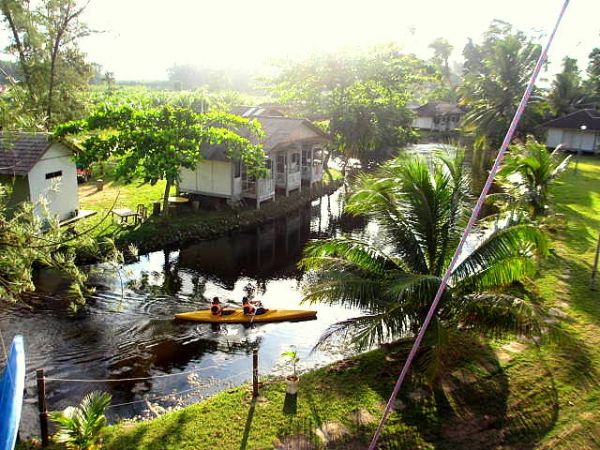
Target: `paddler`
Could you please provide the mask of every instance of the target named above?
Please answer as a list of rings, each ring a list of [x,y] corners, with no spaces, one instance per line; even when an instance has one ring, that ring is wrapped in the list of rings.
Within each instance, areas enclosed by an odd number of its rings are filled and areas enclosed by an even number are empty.
[[[242,305],[243,311],[245,315],[260,315],[265,313],[269,310],[261,306],[260,301],[250,301],[247,297],[243,297],[242,301]]]
[[[218,297],[214,297],[212,301],[210,310],[213,316],[220,316],[229,315],[235,312],[233,311],[235,310],[226,310],[220,303],[220,301]]]

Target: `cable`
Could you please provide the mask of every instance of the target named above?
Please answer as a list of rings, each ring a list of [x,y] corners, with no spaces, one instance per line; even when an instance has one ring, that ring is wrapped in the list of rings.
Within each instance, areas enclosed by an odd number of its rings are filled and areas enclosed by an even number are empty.
[[[538,60],[527,87],[515,114],[484,186],[452,259],[446,271],[426,317],[408,356],[384,411],[382,418],[373,438],[368,450],[375,450],[378,441],[390,411],[407,373],[418,350],[439,303],[439,302],[464,246],[492,184],[525,107],[534,88],[535,82],[540,71],[547,58],[547,53],[568,5],[570,0],[565,0],[552,33],[549,37],[548,41]]]

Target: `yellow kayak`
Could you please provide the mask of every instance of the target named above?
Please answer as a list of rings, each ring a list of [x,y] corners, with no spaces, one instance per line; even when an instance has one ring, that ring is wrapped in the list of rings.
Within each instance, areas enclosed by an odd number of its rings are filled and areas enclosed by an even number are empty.
[[[213,323],[248,323],[294,321],[308,320],[316,318],[317,311],[311,310],[287,310],[269,309],[266,313],[254,316],[250,315],[244,315],[242,309],[234,309],[232,314],[228,315],[218,316],[213,315],[210,310],[204,310],[189,312],[174,314],[177,319],[200,322]]]

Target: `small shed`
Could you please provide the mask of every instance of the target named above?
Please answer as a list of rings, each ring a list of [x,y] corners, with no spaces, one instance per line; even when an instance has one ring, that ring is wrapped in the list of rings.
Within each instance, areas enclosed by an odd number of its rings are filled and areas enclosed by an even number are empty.
[[[322,145],[330,139],[325,133],[305,119],[279,116],[265,116],[262,112],[263,108],[254,109],[248,108],[244,113],[244,117],[255,118],[260,122],[265,135],[259,142],[263,147],[267,157],[265,165],[269,170],[269,177],[254,180],[249,177],[244,166],[238,161],[232,161],[228,159],[222,146],[202,146],[202,153],[205,159],[193,170],[182,168],[180,172],[181,178],[178,189],[183,192],[238,201],[243,198],[255,201],[258,209],[261,202],[275,199],[276,189],[287,195],[294,190],[301,190],[303,181],[308,187],[321,180],[323,171]]]
[[[413,122],[413,126],[422,130],[448,132],[458,128],[464,112],[457,104],[449,102],[430,102],[414,109],[417,116]]]
[[[593,109],[583,109],[555,119],[542,124],[548,129],[546,140],[546,146],[550,148],[555,148],[561,144],[568,150],[579,152],[587,152],[594,153],[600,151],[600,112]]]
[[[50,215],[57,217],[59,221],[70,219],[76,215],[79,205],[76,165],[72,158],[72,151],[61,143],[52,139],[52,135],[48,133],[6,133],[0,133],[0,184],[11,187],[11,193],[6,206],[10,209],[25,201],[31,201],[34,205],[34,214],[42,220],[44,219],[44,203]]]

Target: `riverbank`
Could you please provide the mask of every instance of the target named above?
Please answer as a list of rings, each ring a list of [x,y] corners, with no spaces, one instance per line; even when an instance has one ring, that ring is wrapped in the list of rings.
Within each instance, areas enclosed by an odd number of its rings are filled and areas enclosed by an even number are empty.
[[[600,365],[600,294],[588,288],[600,224],[600,159],[591,156],[580,162],[577,174],[570,170],[558,181],[555,191],[555,209],[566,219],[557,223],[552,232],[552,255],[543,265],[538,277],[530,286],[552,313],[551,320],[561,324],[564,336],[559,343],[539,345],[520,341],[484,340],[468,331],[464,332],[454,346],[457,350],[456,358],[440,385],[431,390],[419,388],[416,379],[403,389],[385,428],[381,443],[385,448],[404,449],[595,449],[600,433],[600,387],[597,381]],[[167,414],[150,422],[114,425],[104,432],[106,449],[285,449],[331,448],[342,449],[365,449],[373,435],[406,354],[406,348],[394,347],[362,355],[301,376],[299,393],[295,399],[286,396],[282,380],[263,380],[258,399],[252,399],[250,386],[244,386],[221,393],[205,402]]]
[[[306,188],[299,192],[293,192],[287,197],[280,196],[274,201],[263,203],[258,211],[253,205],[248,205],[235,209],[228,208],[213,210],[201,210],[193,212],[188,207],[184,212],[180,212],[176,215],[165,216],[159,215],[151,216],[139,226],[120,234],[116,242],[120,248],[126,249],[132,243],[140,253],[147,253],[153,251],[184,246],[196,241],[211,239],[223,236],[235,230],[258,225],[282,217],[299,210],[318,198],[334,193],[342,184],[341,180],[332,183],[316,185],[312,188]]]
[[[140,254],[171,248],[176,248],[193,242],[221,237],[232,231],[246,227],[255,226],[287,215],[304,207],[322,196],[332,194],[343,184],[343,178],[337,170],[331,170],[333,181],[326,179],[311,188],[304,186],[301,192],[295,191],[288,196],[278,195],[275,201],[263,202],[258,210],[250,202],[233,208],[220,203],[216,206],[202,206],[194,211],[189,202],[175,213],[168,216],[152,214],[153,203],[161,200],[165,182],[152,186],[145,184],[124,184],[113,179],[109,173],[102,175],[102,190],[98,189],[98,183],[95,179],[79,186],[80,209],[96,211],[97,215],[76,224],[77,233],[84,233],[91,229],[98,241],[108,238],[112,239],[120,250],[127,252],[129,245],[133,245]],[[123,223],[111,216],[110,211],[116,208],[121,208],[137,211],[139,205],[143,205],[148,212],[148,217],[142,221]],[[82,262],[89,262],[82,254]]]

